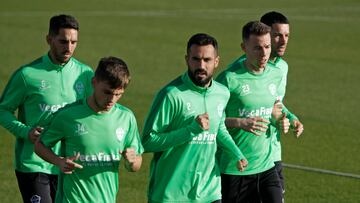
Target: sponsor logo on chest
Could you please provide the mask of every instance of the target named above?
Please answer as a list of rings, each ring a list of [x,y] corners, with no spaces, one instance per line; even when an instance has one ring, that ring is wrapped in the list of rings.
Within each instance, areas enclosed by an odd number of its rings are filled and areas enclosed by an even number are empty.
[[[203,145],[214,144],[216,140],[217,134],[213,133],[208,133],[210,132],[206,131],[202,133],[201,133],[194,137],[193,138],[189,143],[190,144],[199,144]]]
[[[64,102],[61,104],[56,104],[52,105],[41,103],[40,102],[39,107],[41,111],[41,112],[52,111],[50,112],[55,112],[66,105],[68,103]]]

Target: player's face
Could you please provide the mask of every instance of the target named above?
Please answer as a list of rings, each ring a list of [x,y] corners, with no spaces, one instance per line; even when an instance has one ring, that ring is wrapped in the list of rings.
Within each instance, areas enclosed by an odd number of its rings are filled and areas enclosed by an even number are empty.
[[[93,96],[94,102],[95,107],[97,111],[109,111],[116,103],[121,97],[122,96],[124,92],[124,88],[118,88],[114,89],[110,87],[110,86],[107,82],[103,81],[97,81],[94,77],[92,82],[94,90]]]
[[[277,57],[282,57],[285,53],[289,38],[290,33],[289,28],[289,24],[284,24],[276,23],[272,25],[271,30],[271,34],[272,52],[272,56]]]
[[[246,58],[247,64],[248,64],[252,67],[247,67],[256,71],[260,69],[265,67],[269,59],[271,51],[271,41],[270,34],[266,34],[260,36],[254,35],[250,35],[249,39],[242,43],[242,48],[246,54]]]
[[[195,84],[199,86],[205,87],[209,86],[214,72],[215,68],[217,68],[219,61],[219,57],[217,54],[217,52],[213,46],[214,45],[197,46],[199,45],[192,45],[188,54],[185,58],[188,68],[188,72],[190,77]]]
[[[60,29],[58,34],[54,36],[52,35],[48,35],[47,37],[47,41],[50,47],[50,56],[53,61],[53,63],[58,64],[63,64],[67,63],[72,56],[74,52],[77,45],[78,37],[78,31],[74,29],[68,28],[64,28]]]

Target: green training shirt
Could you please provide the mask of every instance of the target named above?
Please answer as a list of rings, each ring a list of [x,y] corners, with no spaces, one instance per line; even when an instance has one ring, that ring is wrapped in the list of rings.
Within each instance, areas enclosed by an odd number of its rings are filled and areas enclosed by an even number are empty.
[[[91,79],[93,75],[92,69],[86,65],[72,58],[63,66],[57,65],[52,63],[47,54],[28,64],[23,66],[14,73],[6,86],[0,99],[0,124],[9,131],[16,136],[15,157],[15,169],[22,172],[41,172],[51,174],[57,174],[58,172],[54,166],[44,161],[34,153],[34,145],[28,138],[28,134],[31,128],[38,126],[42,126],[44,118],[49,114],[56,111],[67,104],[83,98],[91,94],[92,89],[91,84]],[[17,117],[13,114],[17,110]],[[56,147],[55,151],[58,151],[59,146]]]
[[[127,148],[134,148],[137,154],[141,154],[143,151],[135,117],[131,111],[120,104],[116,104],[109,112],[103,113],[97,113],[92,110],[84,99],[58,112],[47,131],[42,134],[40,139],[45,146],[50,147],[54,146],[58,141],[62,140],[62,150],[66,157],[73,156],[80,152],[80,157],[76,162],[82,165],[83,169],[77,169],[71,174],[61,174],[61,178],[59,188],[61,198],[57,198],[57,200],[62,199],[62,202],[80,203],[85,202],[102,202],[106,203],[115,202],[118,189],[118,178],[119,164],[121,157],[119,151],[123,151]]]
[[[231,66],[220,74],[216,80],[228,87],[230,94],[230,98],[227,106],[226,107],[226,117],[236,117],[245,118],[258,116],[270,121],[273,106],[278,96],[277,91],[280,85],[282,77],[282,73],[278,68],[274,68],[268,64],[263,73],[259,74],[252,73],[245,67],[244,62],[242,62],[235,65]],[[272,158],[271,139],[272,139],[270,130],[258,136],[238,128],[229,129],[230,134],[239,148],[244,154],[248,161],[248,165],[244,172],[237,171],[234,165],[236,161],[225,153],[221,153],[220,158],[220,167],[222,173],[234,175],[250,175],[260,173],[269,169],[275,165]]]
[[[272,65],[273,65],[273,67],[279,68],[282,72],[282,81],[279,87],[278,91],[279,97],[283,100],[284,96],[285,97],[287,81],[288,67],[288,66],[287,62],[280,57],[276,57],[275,61],[269,61],[268,63]],[[277,128],[272,127],[271,130],[273,137],[272,145],[273,157],[274,161],[281,161],[281,141],[280,143],[281,132],[277,130]],[[287,106],[283,106],[284,110],[283,111],[287,114],[287,118],[292,122],[294,120],[299,120],[296,115],[289,111],[286,107]],[[242,55],[242,56],[233,62],[229,67],[233,65],[239,64],[246,59],[246,55]]]
[[[144,126],[142,142],[146,152],[155,152],[151,163],[148,196],[150,202],[210,202],[221,199],[221,193],[220,172],[215,162],[215,155],[218,145],[230,154],[228,155],[236,161],[244,158],[227,131],[224,122],[225,117],[224,110],[229,98],[229,93],[228,89],[214,80],[209,88],[204,88],[197,86],[192,82],[187,72],[167,85],[158,93],[153,102],[151,109]],[[208,112],[210,123],[210,129],[205,131],[200,126],[195,119],[198,115]]]

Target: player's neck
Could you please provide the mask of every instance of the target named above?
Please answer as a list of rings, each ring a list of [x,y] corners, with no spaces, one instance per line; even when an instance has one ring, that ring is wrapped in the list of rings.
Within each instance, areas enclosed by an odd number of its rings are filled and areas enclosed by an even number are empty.
[[[87,103],[91,109],[95,112],[100,114],[103,113],[108,112],[105,110],[101,109],[99,104],[97,103],[95,98],[94,95],[91,95],[91,96],[87,98]]]
[[[265,68],[266,67],[260,67],[255,64],[252,64],[249,60],[245,60],[244,64],[246,68],[247,68],[249,72],[256,74],[260,74],[264,72]]]
[[[57,58],[52,54],[51,50],[48,54],[49,57],[52,63],[58,65],[63,66],[67,63],[65,62],[61,62],[55,59]]]
[[[281,57],[279,56],[275,53],[271,53],[270,58],[269,56],[269,61],[273,63],[279,58]]]

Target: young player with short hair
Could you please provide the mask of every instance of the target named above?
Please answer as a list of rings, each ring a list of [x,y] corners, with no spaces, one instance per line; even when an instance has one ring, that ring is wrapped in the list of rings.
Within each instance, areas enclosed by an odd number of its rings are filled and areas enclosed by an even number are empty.
[[[94,91],[92,95],[86,99],[78,101],[65,107],[56,114],[48,129],[41,135],[40,140],[36,143],[35,148],[36,153],[45,160],[59,167],[62,173],[59,186],[59,193],[57,197],[57,202],[115,202],[118,189],[118,181],[119,163],[122,155],[125,160],[125,167],[130,171],[139,171],[142,160],[141,155],[143,151],[135,117],[131,110],[117,103],[117,102],[123,94],[130,79],[128,68],[124,61],[115,57],[108,57],[101,59],[95,73],[92,83]],[[55,154],[50,148],[59,141],[62,141],[63,153],[64,157]]]

